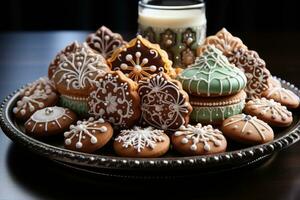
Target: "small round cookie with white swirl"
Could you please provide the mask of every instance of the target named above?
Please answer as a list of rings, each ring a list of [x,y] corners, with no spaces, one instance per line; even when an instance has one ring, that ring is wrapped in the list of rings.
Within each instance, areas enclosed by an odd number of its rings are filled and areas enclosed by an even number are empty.
[[[241,143],[252,145],[261,144],[266,143],[272,141],[274,137],[274,133],[272,129],[268,124],[254,116],[242,114],[238,114],[240,115],[235,115],[224,120],[221,129],[224,135],[234,141]]]
[[[44,108],[48,106],[54,106],[58,101],[58,96],[54,87],[53,83],[46,77],[43,77],[29,84],[28,86],[21,90],[19,95],[19,99],[16,104],[16,105],[13,109],[13,113],[14,115],[18,120],[25,121],[30,118],[31,115],[36,111],[40,109]]]
[[[92,117],[91,116],[88,120],[78,121],[77,120],[77,125],[72,125],[70,126],[70,130],[65,132],[64,134],[65,140],[65,148],[76,151],[90,153],[94,152],[102,147],[109,142],[113,135],[113,130],[111,125],[107,122],[106,122],[101,118],[97,120]]]
[[[164,155],[168,150],[170,145],[170,141],[169,137],[165,134],[163,130],[158,130],[151,127],[142,128],[136,126],[132,129],[128,130],[122,130],[120,134],[116,138],[114,142],[114,149],[117,154],[124,157],[158,157]]]
[[[194,126],[193,125],[181,126],[178,131],[177,131],[172,135],[171,139],[174,149],[183,154],[188,156],[197,155],[203,155],[220,153],[226,151],[227,142],[221,131],[214,129],[211,125],[203,126],[199,123]]]
[[[70,110],[69,109],[55,106],[53,107],[47,107],[43,109],[37,111],[29,118],[25,124],[25,129],[26,133],[35,137],[41,137],[54,135],[61,134],[66,130],[67,130],[69,126],[75,122],[76,122],[77,117],[75,113]]]
[[[280,127],[284,127],[288,126],[292,123],[293,119],[292,113],[291,112],[287,110],[286,106],[282,106],[280,103],[276,102],[272,99],[269,100],[265,98],[260,98],[262,99],[254,99],[247,102],[244,109],[244,112],[250,115],[255,116],[260,119],[272,126]]]

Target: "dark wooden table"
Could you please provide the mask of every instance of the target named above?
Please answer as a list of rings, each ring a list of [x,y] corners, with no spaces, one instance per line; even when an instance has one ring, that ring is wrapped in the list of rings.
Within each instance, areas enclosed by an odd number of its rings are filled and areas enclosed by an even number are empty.
[[[19,200],[34,199],[74,199],[88,197],[100,199],[105,195],[110,197],[119,196],[144,199],[146,197],[158,198],[166,195],[186,199],[256,199],[272,199],[293,200],[300,199],[300,144],[296,144],[280,152],[267,162],[259,166],[219,174],[209,175],[188,180],[176,180],[154,181],[115,180],[87,175],[63,167],[29,152],[15,145],[0,130],[0,199],[15,199]],[[7,95],[24,84],[32,81],[46,74],[49,62],[60,49],[73,40],[83,41],[86,36],[86,32],[29,32],[11,33],[0,33],[0,100]],[[271,72],[276,75],[300,86],[300,61],[299,57],[300,33],[243,33],[242,38],[250,49],[256,49],[266,61]]]

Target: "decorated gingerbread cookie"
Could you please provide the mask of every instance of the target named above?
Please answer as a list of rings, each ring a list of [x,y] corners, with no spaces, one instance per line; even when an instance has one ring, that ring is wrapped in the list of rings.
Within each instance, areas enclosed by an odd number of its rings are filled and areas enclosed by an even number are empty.
[[[179,82],[171,79],[165,74],[158,74],[152,76],[148,79],[139,82],[139,88],[138,92],[141,98],[141,102],[142,118],[145,123],[154,127],[165,130],[177,130],[180,126],[188,124],[189,120],[189,116],[192,110],[192,108],[189,102],[189,98],[187,93],[183,91]]]
[[[36,111],[25,124],[25,129],[26,133],[32,135],[36,137],[41,137],[59,134],[61,134],[66,130],[67,130],[69,126],[75,122],[77,118],[74,112],[66,108],[58,107],[54,106],[56,107],[47,107],[43,109]]]
[[[107,122],[106,122],[101,118],[97,120],[96,120],[92,117],[91,116],[88,120],[78,121],[77,120],[77,125],[72,125],[70,126],[70,130],[65,132],[64,134],[65,140],[65,148],[76,151],[91,153],[101,148],[106,144],[107,144],[112,137],[113,135],[113,130],[111,125]]]
[[[128,157],[157,157],[161,156],[167,152],[169,148],[170,142],[169,137],[165,134],[163,130],[158,130],[151,127],[143,128],[135,126],[132,130],[122,130],[120,134],[116,138],[114,142],[114,149],[116,153],[121,156]]]
[[[249,99],[260,98],[263,92],[268,89],[269,85],[268,84],[268,80],[270,76],[270,74],[268,70],[267,70],[265,66],[265,62],[261,59],[255,51],[248,50],[244,49],[240,49],[234,52],[236,53],[227,59],[237,67],[244,71],[245,74],[247,78],[247,84],[245,90]]]
[[[272,99],[269,100],[265,98],[260,98],[262,99],[256,99],[248,101],[244,109],[244,112],[250,115],[255,116],[260,119],[264,121],[270,125],[273,126],[285,127],[290,125],[292,123],[293,119],[292,112],[288,111],[286,107],[281,105],[280,103],[276,102]]]
[[[206,38],[203,44],[197,48],[197,56],[201,56],[207,47],[209,45],[213,45],[217,48],[227,57],[231,56],[235,54],[234,51],[235,51],[241,48],[246,49],[248,49],[247,48],[239,38],[234,36],[224,28],[222,28],[216,35],[210,36]]]
[[[123,40],[123,39],[121,35],[117,33],[113,33],[111,30],[104,26],[101,26],[96,32],[96,33],[91,34],[87,37],[86,41],[89,46],[90,47],[94,50],[102,55],[105,59],[109,58],[116,49],[122,46],[127,43]]]
[[[137,91],[138,87],[137,84],[130,79],[125,76],[120,70],[115,72],[108,72],[105,76],[101,78],[96,81],[94,89],[90,94],[88,101],[89,109],[89,113],[94,116],[102,118],[108,121],[117,127],[124,128],[130,128],[139,121],[141,113],[140,108],[140,98]]]
[[[50,64],[48,70],[48,75],[49,79],[51,79],[56,69],[60,64],[62,60],[62,59],[65,55],[67,57],[70,53],[75,51],[76,49],[80,47],[79,43],[76,41],[68,45],[56,55],[54,59]]]
[[[259,144],[266,143],[273,140],[274,136],[274,134],[272,128],[266,123],[259,119],[255,116],[254,117],[249,115],[241,114],[230,117],[223,122],[221,129],[224,135],[229,138],[233,140],[241,143],[250,144]]]
[[[61,95],[61,101],[62,105],[71,109],[81,115],[85,115],[87,112],[87,98],[89,94],[93,88],[93,81],[105,75],[110,70],[106,63],[105,59],[99,54],[96,54],[88,47],[81,45],[73,50],[75,51],[70,52],[68,56],[63,56],[60,61],[60,63],[53,74],[52,79],[54,82],[58,91]]]
[[[216,47],[209,45],[206,49],[202,56],[197,59],[195,63],[188,68],[184,69],[176,78],[182,83],[182,87],[190,94],[197,96],[210,97],[231,95],[237,93],[245,88],[247,80],[243,72],[228,62],[227,58]]]
[[[36,111],[40,109],[44,108],[48,106],[52,106],[56,104],[58,100],[58,95],[57,97],[56,91],[52,82],[46,77],[42,77],[36,81],[28,85],[28,86],[21,90],[19,96],[20,100],[17,101],[16,105],[13,109],[14,114],[17,119],[25,121],[26,120]]]
[[[293,109],[299,107],[299,97],[294,93],[290,90],[280,87],[269,87],[269,89],[268,89],[262,93],[262,96],[268,99],[273,99],[277,102],[281,103],[281,105],[283,105],[291,109]]]
[[[204,97],[200,97],[190,96],[190,104],[192,105],[193,109],[193,110],[190,116],[191,120],[192,121],[197,123],[218,125],[222,124],[223,120],[231,116],[236,115],[241,113],[245,105],[246,94],[243,90],[237,94],[228,96],[220,97],[209,97],[211,98]]]
[[[115,51],[112,56],[108,59],[108,63],[112,70],[120,70],[128,77],[137,82],[143,78],[149,77],[153,74],[155,74],[164,72],[171,76],[175,76],[175,72],[172,66],[172,62],[168,59],[168,55],[164,50],[160,49],[159,45],[153,44],[139,35],[134,39],[129,42],[129,43]]]
[[[203,126],[199,123],[193,127],[193,125],[181,126],[179,130],[175,132],[171,139],[174,149],[183,154],[188,156],[220,153],[225,151],[227,146],[227,142],[221,131],[214,129],[211,125]]]

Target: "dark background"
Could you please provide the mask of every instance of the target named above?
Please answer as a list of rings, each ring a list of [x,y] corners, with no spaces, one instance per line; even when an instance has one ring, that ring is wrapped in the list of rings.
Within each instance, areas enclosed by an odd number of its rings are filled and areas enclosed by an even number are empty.
[[[134,33],[137,29],[137,14],[138,0],[44,0],[40,1],[26,0],[10,0],[8,1],[1,1],[0,24],[0,30],[8,31],[15,30],[94,30],[102,25],[106,25],[114,31]],[[300,22],[299,24],[300,15],[299,8],[296,0],[276,0],[272,1],[266,0],[206,0],[208,27],[208,34],[213,34],[221,28],[225,27],[233,33],[274,31],[295,31],[300,30]]]

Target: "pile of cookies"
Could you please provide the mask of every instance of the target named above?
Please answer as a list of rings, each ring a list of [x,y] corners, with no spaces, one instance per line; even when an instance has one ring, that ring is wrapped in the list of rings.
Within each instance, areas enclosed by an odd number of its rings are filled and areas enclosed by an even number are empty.
[[[201,155],[218,153],[226,151],[227,143],[232,141],[248,145],[262,144],[273,140],[274,133],[271,127],[285,127],[290,126],[293,120],[292,113],[287,109],[296,109],[299,105],[299,97],[291,91],[282,88],[280,82],[273,78],[267,68],[265,63],[256,52],[248,49],[239,38],[233,36],[224,28],[215,35],[207,37],[203,45],[198,47],[196,61],[185,69],[176,68],[168,58],[168,54],[157,44],[153,44],[146,39],[139,35],[129,42],[124,41],[121,35],[114,32],[103,26],[94,33],[89,35],[84,43],[73,42],[60,51],[50,64],[47,77],[43,77],[24,88],[19,94],[19,99],[13,109],[15,118],[24,123],[26,133],[36,138],[43,138],[55,135],[64,138],[64,144],[65,148],[76,151],[91,153],[101,153],[101,147],[112,145],[115,152],[118,156],[133,157],[159,157],[170,151],[175,151],[183,155]]]

